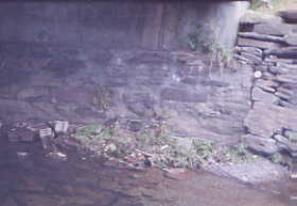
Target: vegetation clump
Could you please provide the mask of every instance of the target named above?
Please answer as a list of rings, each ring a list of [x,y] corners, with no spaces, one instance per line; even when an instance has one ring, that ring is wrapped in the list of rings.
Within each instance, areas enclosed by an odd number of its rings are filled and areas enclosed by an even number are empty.
[[[170,135],[167,128],[163,125],[155,125],[146,128],[138,132],[132,132],[116,123],[112,126],[107,127],[100,124],[91,124],[78,128],[72,136],[75,139],[84,147],[100,156],[106,157],[108,159],[114,159],[132,166],[147,165],[153,165],[160,168],[195,168],[202,167],[208,164],[217,163],[246,161],[252,159],[250,153],[246,150],[244,146],[240,145],[232,147],[221,148],[214,143],[209,141],[196,138],[178,138]],[[181,144],[181,141],[188,142]]]
[[[211,68],[213,64],[213,63],[217,62],[221,68],[227,67],[230,63],[232,59],[232,50],[225,47],[219,40],[220,32],[218,28],[215,28],[208,24],[205,24],[201,25],[197,25],[195,29],[191,32],[188,34],[187,43],[188,47],[193,51],[198,51],[209,55],[210,59],[210,69],[213,69]]]

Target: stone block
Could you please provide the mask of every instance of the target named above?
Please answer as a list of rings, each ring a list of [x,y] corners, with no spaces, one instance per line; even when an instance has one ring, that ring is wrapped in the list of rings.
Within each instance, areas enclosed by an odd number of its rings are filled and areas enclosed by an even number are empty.
[[[285,88],[282,87],[278,88],[276,93],[275,94],[276,96],[280,98],[285,100],[289,100],[294,94],[295,93],[291,90],[286,88]]]
[[[293,46],[297,46],[297,34],[293,33],[295,34],[290,34],[285,37],[285,41],[288,45]]]
[[[291,59],[287,59],[276,57],[278,56],[271,55],[267,56],[266,54],[265,61],[265,62],[272,63],[274,64],[272,65],[276,65],[284,63],[286,64],[290,64],[292,65],[297,64],[297,60]]]
[[[55,135],[53,129],[49,127],[44,127],[39,130],[39,136],[43,149],[47,149],[48,148],[51,141],[54,137]]]
[[[253,39],[245,38],[239,38],[237,44],[239,46],[249,47],[253,47],[261,49],[275,49],[280,48],[280,44],[273,42],[262,41]]]
[[[268,21],[275,21],[280,22],[281,20],[281,18],[277,16],[273,15],[265,14],[252,10],[248,10],[241,19],[240,22],[242,24],[247,24],[254,25],[262,23]]]
[[[7,132],[8,141],[12,143],[15,143],[20,141],[19,135],[17,135],[15,129],[12,129]]]
[[[248,59],[248,61],[254,64],[260,65],[262,62],[262,57],[257,55],[251,54],[253,53],[245,52],[241,52],[241,53],[240,55],[246,59]]]
[[[277,43],[284,44],[286,43],[284,37],[274,36],[276,35],[261,34],[254,32],[241,32],[237,35],[239,35],[239,37],[251,39],[262,41],[273,42]]]
[[[287,138],[280,134],[275,134],[275,136],[274,134],[272,138],[278,142],[276,143],[278,143],[287,144],[285,145],[289,144],[289,140]]]
[[[271,19],[273,20],[268,20],[259,24],[256,24],[253,31],[260,34],[263,34],[277,36],[282,36],[286,35],[292,31],[292,26],[284,23],[280,20],[282,19]]]
[[[27,142],[29,143],[34,141],[36,136],[35,132],[27,128],[23,127],[15,127],[17,128],[13,128],[9,130],[8,130],[7,134],[9,142],[15,143],[16,142]]]
[[[252,97],[253,101],[260,102],[267,104],[274,104],[276,103],[278,99],[277,98],[274,94],[267,92],[260,88],[256,87],[255,87],[252,92]]]
[[[247,65],[245,64],[252,65],[253,65],[253,62],[252,62],[248,59],[244,57],[239,54],[234,54],[234,56],[233,56],[236,61],[242,64]]]
[[[292,23],[297,24],[297,10],[288,10],[284,11],[279,12],[279,14],[278,14],[284,21],[288,23]]]
[[[264,55],[267,56],[273,55],[274,56],[279,58],[288,59],[296,59],[297,57],[297,47],[284,47],[282,48],[271,48],[265,51],[264,50]]]
[[[279,74],[281,75],[276,76],[275,80],[281,83],[297,83],[297,76],[290,74]]]
[[[246,144],[247,148],[251,150],[251,151],[264,156],[269,156],[275,153],[279,150],[277,146],[276,141],[268,137],[266,138],[249,134],[250,135],[245,135],[243,138],[243,142]]]
[[[293,109],[282,107],[261,102],[256,102],[245,119],[244,124],[248,129],[252,133],[259,136],[264,137],[270,137],[282,128],[292,129],[296,128],[297,116],[297,111]]]
[[[253,47],[248,47],[236,46],[235,48],[235,52],[241,53],[244,52],[250,53],[259,57],[263,57],[262,56],[263,53],[261,49]]]
[[[22,100],[29,100],[38,98],[44,96],[48,96],[49,94],[49,89],[40,87],[33,87],[31,88],[25,88],[21,90],[17,93],[17,99]]]
[[[262,89],[262,90],[266,92],[273,93],[275,92],[277,87],[278,87],[278,83],[274,82],[270,80],[266,80],[258,79],[255,83],[256,87],[258,87]]]
[[[58,134],[66,134],[68,130],[69,126],[69,122],[67,121],[55,121],[54,124],[54,131]]]
[[[176,101],[181,102],[206,102],[207,100],[207,95],[205,92],[201,92],[191,91],[184,89],[170,88],[166,88],[162,90],[161,94],[161,98],[164,100]]]
[[[127,109],[133,113],[139,116],[144,117],[152,117],[154,114],[155,107],[156,105],[156,101],[154,97],[148,92],[142,91],[139,91],[135,92],[126,92],[123,96],[123,100]]]
[[[289,141],[295,143],[297,143],[297,131],[291,130],[286,130],[284,131],[284,135],[287,139],[288,138]],[[296,127],[297,129],[297,126]]]
[[[289,72],[285,69],[277,66],[270,66],[268,69],[268,70],[271,74],[276,75],[284,73],[285,73]]]

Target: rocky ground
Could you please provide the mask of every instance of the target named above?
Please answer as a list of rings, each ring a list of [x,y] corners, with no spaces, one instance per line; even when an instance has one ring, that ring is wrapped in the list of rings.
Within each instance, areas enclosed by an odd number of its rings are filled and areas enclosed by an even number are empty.
[[[248,149],[246,145],[242,143],[228,146],[219,144],[201,139],[193,138],[183,138],[171,136],[167,133],[165,125],[156,125],[141,131],[131,131],[122,127],[116,122],[108,122],[104,124],[95,123],[91,124],[70,124],[66,121],[54,121],[52,122],[36,124],[20,123],[9,128],[4,126],[2,129],[2,136],[6,137],[11,145],[25,144],[38,144],[40,149],[49,157],[61,160],[68,160],[67,155],[62,152],[64,148],[71,146],[82,152],[87,151],[108,161],[116,162],[136,170],[144,170],[150,168],[158,168],[164,171],[174,171],[182,169],[188,169],[192,170],[201,169],[207,170],[218,175],[234,178],[242,182],[257,185],[280,180],[285,178],[289,175],[285,168],[279,165],[252,153]],[[16,151],[17,155],[26,157],[28,154],[21,151]]]

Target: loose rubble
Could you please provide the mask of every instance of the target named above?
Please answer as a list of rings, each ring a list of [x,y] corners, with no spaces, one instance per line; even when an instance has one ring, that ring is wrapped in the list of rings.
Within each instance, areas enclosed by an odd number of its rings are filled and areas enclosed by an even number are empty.
[[[36,136],[35,135],[34,131],[33,131],[26,127],[18,127],[14,128],[10,128],[12,129],[8,130],[7,135],[10,142],[25,142],[29,143],[34,141]]]
[[[48,157],[55,159],[63,160],[67,160],[67,155],[57,150],[56,145],[62,143],[65,139],[60,137],[66,137],[62,135],[69,135],[68,131],[69,125],[69,121],[55,121],[53,122],[38,123],[24,122],[19,122],[12,124],[4,131],[10,143],[31,143],[40,142],[43,150],[46,151]],[[17,152],[17,156],[21,159],[26,159],[30,155],[26,152]]]

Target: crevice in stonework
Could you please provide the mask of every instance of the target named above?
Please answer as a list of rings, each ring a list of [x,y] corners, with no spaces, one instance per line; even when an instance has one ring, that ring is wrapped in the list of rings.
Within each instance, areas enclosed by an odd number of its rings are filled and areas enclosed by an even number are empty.
[[[254,107],[255,101],[253,97],[253,91],[255,87],[255,83],[256,81],[252,76],[251,82],[251,86],[249,92],[250,98],[249,96],[250,102],[250,109],[251,111]]]

